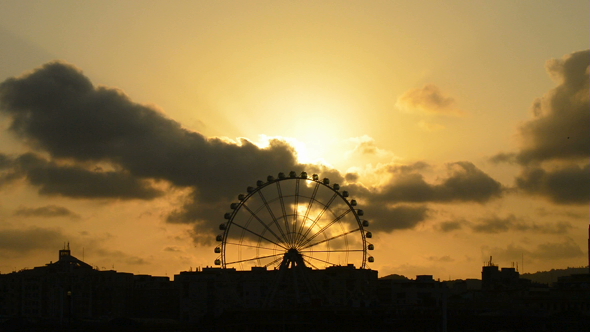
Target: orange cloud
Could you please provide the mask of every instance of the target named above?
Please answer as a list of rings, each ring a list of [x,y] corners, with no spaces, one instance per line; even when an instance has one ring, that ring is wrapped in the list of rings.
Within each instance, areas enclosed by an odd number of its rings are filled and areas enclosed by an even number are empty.
[[[466,113],[456,108],[454,98],[448,96],[442,93],[440,89],[435,84],[428,84],[420,88],[411,89],[407,91],[398,98],[396,103],[396,107],[407,112],[418,112],[430,114],[437,114],[451,116],[462,116]]]

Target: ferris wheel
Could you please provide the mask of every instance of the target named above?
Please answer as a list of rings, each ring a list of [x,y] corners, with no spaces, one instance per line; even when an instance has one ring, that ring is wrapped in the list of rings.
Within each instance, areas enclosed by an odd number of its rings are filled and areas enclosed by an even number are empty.
[[[215,253],[220,254],[214,263],[223,268],[234,268],[238,270],[249,270],[254,267],[279,269],[299,267],[322,269],[332,266],[352,264],[360,268],[367,268],[367,262],[371,263],[375,259],[366,252],[374,249],[374,245],[369,242],[373,234],[365,230],[369,225],[369,221],[359,218],[364,215],[363,210],[357,208],[357,201],[349,198],[349,192],[340,190],[339,184],[330,185],[329,178],[320,179],[316,173],[310,179],[305,171],[298,175],[293,171],[286,175],[280,172],[277,178],[268,175],[266,182],[259,180],[255,187],[247,187],[247,194],[238,195],[238,202],[232,203],[230,207],[232,211],[224,214],[225,222],[218,227],[224,233],[217,235],[216,240],[221,243],[215,248]]]

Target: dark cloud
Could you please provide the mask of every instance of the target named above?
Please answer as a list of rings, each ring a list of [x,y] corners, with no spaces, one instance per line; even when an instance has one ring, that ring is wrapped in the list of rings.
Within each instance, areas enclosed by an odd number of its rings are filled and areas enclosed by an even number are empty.
[[[501,163],[509,163],[511,164],[516,162],[516,154],[514,153],[498,153],[490,158],[489,161],[496,164]]]
[[[15,159],[17,173],[23,176],[33,185],[39,187],[39,193],[46,195],[59,195],[77,198],[111,198],[130,199],[134,198],[145,199],[151,199],[162,195],[162,191],[152,188],[148,181],[137,178],[125,171],[118,172],[112,171],[105,172],[99,171],[91,171],[79,166],[60,165],[46,160],[32,153],[26,153]]]
[[[522,223],[521,219],[517,219],[514,215],[509,215],[508,217],[504,218],[495,217],[483,219],[476,223],[471,225],[471,229],[475,232],[484,233],[497,233],[506,232]]]
[[[387,167],[387,169],[390,173],[403,174],[410,173],[416,171],[422,171],[431,168],[431,166],[427,163],[423,161],[420,161],[409,164],[401,164],[403,165],[395,164],[391,165]]]
[[[454,221],[448,221],[442,222],[437,225],[437,229],[443,232],[449,232],[457,230],[462,229],[464,224],[468,223],[467,221],[463,220],[456,220]]]
[[[1,178],[4,182],[23,176],[43,194],[82,198],[152,199],[164,194],[155,184],[160,180],[174,187],[182,187],[191,190],[183,203],[166,217],[168,222],[194,224],[194,241],[207,241],[217,229],[223,214],[237,195],[246,191],[246,187],[267,176],[289,171],[315,173],[341,184],[358,180],[358,174],[343,175],[336,170],[322,166],[297,164],[294,148],[284,141],[274,140],[264,149],[245,139],[233,142],[217,138],[207,138],[200,134],[186,129],[157,110],[133,102],[121,91],[105,87],[95,87],[78,69],[65,63],[53,62],[20,77],[8,79],[0,84],[0,109],[10,120],[10,130],[37,152],[14,157],[0,155]],[[386,231],[413,228],[428,217],[428,208],[424,205],[409,205],[405,203],[450,202],[473,202],[484,203],[501,195],[503,190],[500,184],[469,162],[449,163],[449,175],[436,183],[427,183],[420,173],[430,166],[425,163],[419,162],[414,164],[394,167],[389,170],[394,176],[391,183],[378,191],[368,189],[359,184],[351,184],[351,193],[368,202],[366,208],[373,216],[374,228]],[[360,146],[363,153],[379,152],[372,142]],[[109,170],[103,171],[99,168],[106,165]],[[440,98],[441,105],[449,102]]]
[[[562,242],[548,242],[540,244],[530,250],[520,245],[510,244],[505,248],[493,247],[495,248],[482,247],[482,252],[485,258],[492,255],[496,261],[511,262],[520,261],[523,256],[528,260],[536,260],[540,261],[568,259],[572,258],[576,258],[584,256],[584,252],[580,248],[575,242],[574,240],[568,237],[569,238],[564,238]]]
[[[20,253],[26,253],[32,250],[53,250],[62,246],[65,237],[61,230],[45,228],[34,227],[32,228],[22,230],[18,229],[0,229],[0,250],[4,251],[5,250]]]
[[[474,222],[462,219],[458,220],[452,220],[439,223],[435,226],[437,230],[444,232],[450,232],[462,229],[467,228],[476,233],[481,233],[494,234],[518,231],[523,232],[529,232],[545,234],[565,234],[573,227],[569,222],[561,221],[545,223],[540,223],[532,222],[522,217],[518,217],[510,213],[507,217],[502,217],[495,215],[488,217],[481,218]]]
[[[181,252],[181,250],[179,248],[175,247],[168,246],[163,249],[163,251],[170,252]]]
[[[581,257],[584,256],[584,253],[575,241],[570,238],[566,238],[563,242],[559,243],[544,243],[537,246],[536,250],[530,253],[531,257],[542,259],[556,260],[560,259]]]
[[[557,204],[587,204],[590,200],[590,165],[587,161],[590,157],[590,50],[584,50],[556,59],[549,60],[546,66],[548,73],[559,84],[533,103],[532,110],[534,117],[520,126],[518,133],[522,143],[517,153],[501,153],[491,158],[491,162],[518,162],[522,167],[522,172],[516,179],[516,186],[527,194],[542,196]]]
[[[517,156],[518,161],[522,164],[552,160],[582,160],[590,157],[590,113],[589,90],[590,50],[585,50],[568,55],[561,59],[553,59],[547,62],[548,73],[560,84],[544,96],[534,102],[533,111],[535,118],[523,124],[520,128],[520,135],[524,141],[524,146]]]
[[[367,206],[368,216],[372,222],[370,225],[369,230],[374,231],[391,232],[397,230],[412,229],[427,219],[429,210],[425,205],[417,205],[419,206],[401,204],[389,207],[371,204],[371,205]]]
[[[547,171],[541,167],[536,168],[532,167],[525,168],[516,180],[517,187],[530,194],[543,196],[555,203],[562,204],[587,204],[590,200],[590,163],[582,167],[575,165],[568,166],[551,171]]]
[[[356,173],[347,173],[346,172],[345,177],[346,182],[350,183],[354,183],[358,181],[359,177],[360,176]]]
[[[134,103],[120,91],[103,87],[96,88],[79,70],[70,65],[55,61],[23,77],[8,79],[0,85],[0,105],[3,111],[12,118],[10,129],[33,145],[50,153],[53,157],[73,159],[79,161],[110,161],[123,167],[137,177],[165,179],[179,186],[195,186],[205,193],[201,198],[208,199],[219,197],[221,188],[231,187],[244,178],[257,178],[259,174],[274,173],[276,169],[288,169],[295,164],[294,150],[287,144],[278,140],[272,141],[269,148],[261,149],[245,139],[235,145],[217,138],[208,139],[197,133],[186,130],[179,123],[167,118],[161,113],[151,108]]]
[[[375,199],[384,200],[395,202],[444,202],[459,201],[484,203],[494,198],[498,198],[502,195],[503,189],[500,183],[483,172],[470,162],[464,161],[448,164],[449,176],[439,184],[428,184],[420,173],[412,172],[411,168],[407,171],[402,172],[375,197]],[[424,167],[421,163],[419,167]]]
[[[186,130],[178,123],[149,107],[134,103],[119,90],[94,86],[79,70],[68,64],[52,62],[22,77],[8,79],[0,84],[0,108],[11,120],[10,130],[33,147],[49,153],[53,159],[89,164],[103,162],[110,162],[123,171],[113,172],[90,172],[83,168],[75,166],[60,166],[53,160],[43,164],[38,162],[32,166],[23,167],[30,182],[41,187],[41,193],[80,197],[113,197],[150,199],[161,193],[150,187],[145,179],[165,180],[177,186],[192,187],[194,192],[192,205],[196,205],[226,199],[228,193],[235,193],[248,184],[245,179],[257,179],[280,171],[301,170],[297,165],[293,148],[286,143],[278,140],[273,140],[268,148],[260,148],[245,139],[236,144],[216,138],[208,139],[197,133]],[[89,186],[76,185],[76,182],[94,184]],[[176,217],[183,212],[177,211]],[[34,159],[29,155],[25,159]],[[186,220],[191,211],[187,211]]]
[[[81,218],[79,215],[64,207],[55,205],[48,205],[42,207],[32,208],[22,207],[15,210],[14,214],[15,216],[36,217],[52,218],[55,217],[67,217],[75,219]]]
[[[103,263],[113,264],[112,266],[114,267],[113,263],[133,265],[150,265],[151,263],[147,260],[143,258],[125,253],[119,250],[114,250],[100,248],[88,250],[88,256],[94,260],[95,258]]]

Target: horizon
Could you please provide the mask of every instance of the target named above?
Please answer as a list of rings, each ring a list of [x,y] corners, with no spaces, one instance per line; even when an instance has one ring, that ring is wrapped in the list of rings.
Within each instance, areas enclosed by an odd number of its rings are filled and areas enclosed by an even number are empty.
[[[367,266],[383,275],[433,275],[436,279],[478,277],[482,265],[491,255],[501,267],[516,262],[537,271],[588,264],[588,232],[590,216],[590,44],[590,3],[580,0],[559,4],[552,1],[446,2],[401,1],[368,3],[357,1],[244,2],[236,1],[155,2],[106,0],[99,3],[80,3],[67,0],[26,2],[9,0],[0,3],[0,248],[0,272],[54,260],[53,248],[68,240],[95,266],[111,266],[137,274],[161,275],[198,266],[213,266],[221,254],[215,252],[221,224],[238,196],[268,177],[304,171],[339,184],[362,209],[373,237],[365,243],[361,231],[333,242],[327,251],[359,243],[375,245]],[[297,221],[305,210],[297,201],[283,205],[293,209],[294,225],[313,228],[315,222]],[[360,265],[354,256],[334,256],[324,262]],[[242,236],[244,246],[260,246],[261,240]],[[354,221],[338,222],[338,228],[347,233]]]

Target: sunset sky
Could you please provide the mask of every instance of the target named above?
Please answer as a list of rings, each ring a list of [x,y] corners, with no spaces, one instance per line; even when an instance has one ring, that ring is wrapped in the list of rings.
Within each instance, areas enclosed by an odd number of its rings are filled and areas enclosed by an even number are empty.
[[[54,262],[65,241],[70,243],[73,255],[96,267],[138,274],[169,275],[213,264],[219,223],[239,194],[266,176],[291,171],[316,173],[347,189],[371,222],[375,262],[368,265],[382,276],[395,273],[413,278],[422,273],[442,279],[481,278],[481,265],[491,257],[501,268],[519,264],[520,272],[586,266],[590,194],[590,106],[589,102],[590,42],[590,4],[587,0],[399,1],[0,1],[0,270],[1,274]]]

